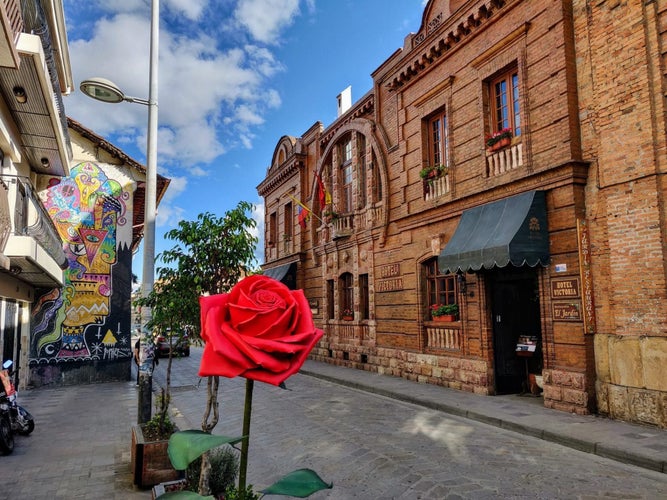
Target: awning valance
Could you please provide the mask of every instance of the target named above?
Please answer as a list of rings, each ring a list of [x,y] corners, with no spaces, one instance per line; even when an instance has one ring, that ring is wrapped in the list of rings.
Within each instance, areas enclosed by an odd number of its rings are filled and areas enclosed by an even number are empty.
[[[297,262],[294,262],[285,264],[263,270],[263,275],[271,277],[284,284],[292,290],[296,288],[296,282]]]
[[[444,273],[462,271],[477,271],[483,268],[504,267],[510,263],[517,267],[527,265],[532,267],[539,264],[548,265],[549,259],[549,235],[547,225],[545,193],[541,191],[531,191],[464,211],[454,234],[438,258],[439,270]]]

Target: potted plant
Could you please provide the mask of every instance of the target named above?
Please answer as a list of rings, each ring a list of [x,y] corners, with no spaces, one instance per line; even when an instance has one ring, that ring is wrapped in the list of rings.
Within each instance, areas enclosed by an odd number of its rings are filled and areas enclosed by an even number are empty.
[[[486,136],[486,141],[487,151],[491,152],[498,150],[502,148],[510,145],[513,134],[511,128],[505,128],[503,129],[492,133]]]
[[[425,180],[437,178],[441,176],[446,173],[448,169],[445,165],[438,164],[436,165],[428,166],[421,169],[419,174],[421,178]]]
[[[346,321],[351,321],[354,319],[354,315],[353,310],[349,308],[345,308],[342,312],[342,319]]]
[[[339,218],[339,214],[332,208],[325,210],[322,215],[325,221],[326,222],[330,222]]]
[[[441,321],[450,322],[458,320],[459,309],[458,304],[454,303],[455,304],[434,304],[430,306],[431,314],[433,321]]]

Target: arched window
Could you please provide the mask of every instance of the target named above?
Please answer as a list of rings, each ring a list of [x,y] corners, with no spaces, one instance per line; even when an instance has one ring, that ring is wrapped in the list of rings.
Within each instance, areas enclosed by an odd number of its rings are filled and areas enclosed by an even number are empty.
[[[341,144],[341,177],[341,210],[345,213],[349,213],[353,211],[353,170],[352,153],[353,149],[351,136],[348,136]]]

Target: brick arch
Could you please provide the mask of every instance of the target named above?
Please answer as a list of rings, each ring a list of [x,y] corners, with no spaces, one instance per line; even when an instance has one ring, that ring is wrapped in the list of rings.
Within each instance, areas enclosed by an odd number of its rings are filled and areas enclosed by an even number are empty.
[[[295,147],[297,144],[297,139],[291,136],[286,135],[281,137],[276,146],[273,154],[271,164],[267,171],[267,175],[274,172],[279,169],[282,164],[295,152]]]
[[[380,242],[382,246],[386,239],[389,221],[389,198],[388,169],[385,154],[385,150],[381,145],[387,141],[383,141],[375,122],[364,118],[357,118],[340,127],[330,139],[326,147],[318,160],[315,171],[317,175],[312,181],[310,192],[315,193],[317,189],[317,176],[321,176],[323,166],[331,155],[334,148],[343,137],[353,132],[363,134],[366,138],[367,144],[375,154],[378,165],[373,166],[379,169],[379,174],[383,195],[384,209],[382,213],[382,225],[383,229]],[[315,228],[310,229],[314,232]]]

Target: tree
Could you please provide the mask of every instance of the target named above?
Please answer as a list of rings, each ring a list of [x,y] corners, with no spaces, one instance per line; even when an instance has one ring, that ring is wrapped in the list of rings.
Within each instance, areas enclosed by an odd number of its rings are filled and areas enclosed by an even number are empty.
[[[218,217],[208,212],[199,214],[196,221],[179,221],[178,227],[166,233],[164,238],[176,242],[172,248],[159,254],[157,258],[162,265],[158,266],[156,285],[148,298],[138,301],[152,309],[152,319],[148,326],[154,330],[180,335],[187,330],[191,338],[200,338],[200,320],[199,297],[205,294],[218,294],[227,292],[243,277],[256,272],[254,256],[258,238],[251,233],[257,223],[251,216],[254,206],[250,203],[242,201],[233,209]],[[219,377],[208,377],[207,407],[202,422],[202,430],[210,433],[217,424],[219,418],[217,396],[219,384]],[[172,357],[170,353],[167,369],[167,392],[162,399],[165,403],[159,410],[166,416],[170,394],[169,389]],[[207,481],[207,472],[210,466],[205,456],[202,465],[202,481]],[[202,483],[199,489],[208,489],[208,485]],[[209,421],[212,410],[213,418]]]

